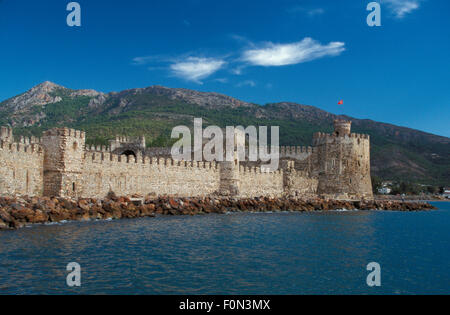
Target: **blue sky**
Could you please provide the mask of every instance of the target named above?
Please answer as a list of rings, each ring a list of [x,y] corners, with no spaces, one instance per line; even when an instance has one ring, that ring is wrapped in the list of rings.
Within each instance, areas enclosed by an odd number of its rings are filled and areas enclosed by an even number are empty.
[[[283,0],[231,0],[127,1],[81,0],[81,27],[69,27],[66,23],[68,0],[0,0],[0,100],[22,93],[38,83],[48,80],[75,89],[90,88],[105,92],[155,85],[219,92],[247,101],[263,104],[271,102],[288,101],[312,105],[334,113],[392,123],[450,137],[450,18],[450,0],[380,0],[382,13],[381,27],[369,27],[366,22],[368,0]],[[343,98],[344,106],[336,105]]]

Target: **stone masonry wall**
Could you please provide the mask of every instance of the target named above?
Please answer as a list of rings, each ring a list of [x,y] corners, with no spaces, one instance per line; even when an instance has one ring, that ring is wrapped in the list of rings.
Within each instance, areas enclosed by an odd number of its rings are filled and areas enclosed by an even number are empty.
[[[274,197],[278,196],[280,197],[284,195],[283,175],[283,171],[279,170],[275,172],[262,172],[260,167],[242,167],[241,165],[239,172],[239,196],[244,197],[256,197],[265,196]]]
[[[77,130],[66,128],[60,128],[47,131],[43,134],[42,143],[44,150],[44,195],[49,196],[82,197],[83,195],[81,188],[85,179],[82,173],[84,163],[85,141],[85,133]]]
[[[122,156],[95,152],[97,153],[86,153],[83,170],[82,196],[104,198],[110,191],[118,195],[131,195],[136,194],[144,196],[148,194],[163,195],[194,196],[204,196],[215,193],[219,187],[220,177],[217,163],[203,162],[178,162],[171,159],[146,158],[130,156]]]
[[[332,198],[356,199],[367,198],[373,198],[370,170],[370,140],[368,135],[352,134],[342,136],[323,134],[317,134],[314,139],[317,149],[317,154],[316,158],[317,166],[315,171],[319,179],[318,194]]]
[[[318,187],[318,179],[310,176],[305,172],[293,169],[291,170],[286,170],[285,173],[284,178],[285,194],[288,196],[300,197],[302,196],[307,197],[311,197],[317,195]]]
[[[0,140],[0,195],[20,195],[41,196],[43,192],[43,154],[41,146],[37,144],[10,143],[2,140]]]

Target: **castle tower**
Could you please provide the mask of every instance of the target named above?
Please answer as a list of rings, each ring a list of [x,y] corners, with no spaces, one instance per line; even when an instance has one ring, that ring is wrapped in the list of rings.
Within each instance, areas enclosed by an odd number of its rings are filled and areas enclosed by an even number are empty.
[[[239,170],[240,164],[239,157],[240,159],[240,154],[239,150],[245,150],[245,145],[246,141],[245,132],[239,129],[235,129],[233,143],[234,141],[234,161],[227,161],[226,158],[226,138],[224,145],[224,161],[220,162],[219,163],[220,181],[219,190],[219,194],[225,196],[238,196],[240,193],[239,185],[240,187],[240,179]],[[223,132],[226,134],[226,131]]]
[[[319,179],[318,190],[318,194],[327,197],[341,199],[373,199],[370,169],[370,139],[368,135],[357,134],[351,133],[351,122],[337,120],[335,123],[335,130],[333,134],[328,134],[318,133],[314,135],[313,142],[317,149],[316,162],[316,171]]]
[[[219,187],[219,194],[223,196],[239,196],[239,181],[240,183],[239,174],[239,161],[237,152],[235,152],[234,157],[234,161],[228,161],[224,160],[224,161],[218,163],[219,165],[220,182]]]
[[[341,120],[335,120],[334,123],[334,134],[337,136],[342,136],[340,137],[346,136],[344,135],[350,136],[351,132],[351,124],[353,124],[349,121]]]
[[[85,143],[85,133],[77,130],[65,128],[55,128],[44,133],[42,143],[45,152],[44,157],[44,196],[72,197],[73,198],[81,196],[83,190],[82,183],[82,172]]]

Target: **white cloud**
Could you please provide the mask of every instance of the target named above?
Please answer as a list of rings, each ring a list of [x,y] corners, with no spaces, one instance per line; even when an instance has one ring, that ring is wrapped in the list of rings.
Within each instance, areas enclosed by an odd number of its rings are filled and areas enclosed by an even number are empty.
[[[258,45],[248,41],[246,48],[241,53],[239,57],[231,53],[227,55],[212,57],[196,57],[192,52],[174,57],[161,55],[135,57],[132,61],[134,65],[145,65],[149,71],[169,71],[171,75],[180,78],[200,84],[203,84],[202,80],[211,76],[220,70],[225,69],[230,73],[236,75],[242,75],[244,70],[250,66],[282,66],[302,63],[327,56],[336,56],[345,51],[345,44],[342,42],[333,42],[323,45],[319,42],[310,38],[304,38],[302,41],[283,44],[268,42]],[[255,82],[251,80],[239,82],[237,86],[248,86],[252,87],[257,86]],[[216,78],[215,82],[227,83],[227,77]],[[242,36],[237,39],[241,40]]]
[[[235,75],[242,75],[242,74],[244,67],[245,66],[240,65],[239,66],[231,70],[231,72]]]
[[[252,80],[246,80],[241,82],[236,85],[238,87],[243,87],[245,86],[254,87],[256,86],[256,82]]]
[[[144,65],[150,62],[155,60],[157,58],[154,56],[144,56],[142,57],[137,57],[132,60],[134,65]]]
[[[228,83],[228,79],[226,78],[218,78],[214,80],[214,81],[225,84],[226,83]]]
[[[145,65],[159,63],[167,62],[171,60],[173,60],[169,57],[164,55],[150,55],[148,56],[139,56],[132,59],[132,64],[140,66],[141,65]]]
[[[173,74],[178,77],[201,84],[202,84],[201,80],[208,77],[219,70],[225,65],[225,61],[220,59],[208,58],[188,57],[186,60],[177,62],[169,66]]]
[[[321,8],[316,8],[318,9],[312,9],[308,11],[308,15],[312,17],[314,16],[323,14],[325,11],[325,10]]]
[[[398,18],[402,18],[406,15],[419,8],[420,6],[420,1],[422,0],[383,0],[383,3],[386,3],[387,5],[395,15]]]
[[[306,8],[302,6],[294,6],[287,9],[287,12],[293,14],[301,13],[305,13],[310,17],[312,17],[324,14],[325,12],[326,11],[322,8]]]
[[[243,56],[243,60],[253,65],[260,66],[281,66],[297,64],[328,56],[336,56],[345,51],[345,43],[341,42],[331,42],[327,45],[323,45],[316,41],[310,38],[305,38],[302,41],[288,44],[281,44],[267,43],[264,48],[256,49],[250,49],[244,52]]]

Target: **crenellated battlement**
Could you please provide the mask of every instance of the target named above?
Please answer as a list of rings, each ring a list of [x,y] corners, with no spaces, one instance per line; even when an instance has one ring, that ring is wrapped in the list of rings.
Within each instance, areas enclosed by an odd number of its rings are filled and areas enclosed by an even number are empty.
[[[38,196],[42,195],[43,185],[43,169],[44,151],[39,139],[32,137],[31,138],[21,137],[19,141],[14,141],[12,129],[4,126],[1,130],[2,135],[0,141],[0,195],[27,195]]]
[[[73,129],[68,129],[68,136],[71,137],[77,138],[85,140],[86,137],[85,132]],[[66,127],[64,130],[65,134],[66,132]]]
[[[0,130],[0,139],[4,141],[11,142],[15,141],[14,140],[13,135],[13,129],[10,127],[1,127]]]
[[[144,139],[146,138],[142,137],[137,137],[119,136],[119,135],[114,138],[116,139],[110,140],[120,143],[130,143],[128,144],[135,143],[139,143]]]
[[[278,174],[282,174],[283,172],[283,170],[279,169],[275,171],[270,171],[267,169],[260,167],[251,167],[239,165],[239,173],[244,175],[247,174],[265,174],[269,175]]]
[[[86,137],[85,131],[81,131],[69,128],[54,128],[52,129],[44,132],[42,136],[51,136],[70,137],[80,139],[84,141]]]
[[[332,139],[341,138],[355,138],[366,139],[370,139],[370,136],[366,134],[350,133],[352,134],[342,136],[338,136],[335,134],[331,134],[318,132],[313,135],[313,139],[317,139],[328,138]]]
[[[171,158],[153,157],[143,156],[139,154],[136,157],[132,155],[120,155],[109,152],[90,151],[86,151],[84,155],[84,159],[86,163],[99,163],[107,165],[112,164],[118,165],[133,164],[144,166],[172,167],[208,169],[217,170],[219,163],[215,162],[182,161],[175,160]]]
[[[296,170],[294,169],[290,172],[295,175],[299,177],[307,178],[311,177],[308,171],[300,170]]]
[[[110,146],[100,145],[90,145],[86,144],[85,146],[85,150],[88,152],[100,152],[107,153],[111,152],[111,148]]]
[[[351,127],[352,123],[353,122],[344,120],[338,119],[336,120],[334,120],[334,134],[338,136],[342,136],[349,135],[351,132]]]
[[[26,145],[33,144],[40,144],[42,143],[42,139],[37,137],[32,136],[30,137],[25,137],[21,136],[19,140],[19,143],[26,144]]]
[[[314,148],[310,146],[281,146],[280,149],[280,157],[283,157],[289,155],[294,155],[311,154],[313,153],[315,148]]]
[[[321,145],[326,144],[341,142],[347,142],[352,140],[350,139],[354,139],[365,140],[370,141],[370,136],[366,134],[350,133],[352,134],[341,136],[339,136],[335,134],[331,134],[318,132],[313,135],[313,145],[316,147]]]
[[[28,154],[39,154],[39,155],[43,153],[42,147],[41,145],[37,143],[27,144],[26,143],[14,142],[11,143],[3,140],[0,140],[0,149],[7,151],[10,153],[16,152]]]
[[[14,143],[16,142],[14,138],[13,131],[14,130],[10,127],[6,127],[2,126],[4,127],[0,127],[0,140],[4,141],[5,142]],[[26,145],[35,144],[39,144],[41,143],[41,139],[37,137],[31,136],[32,137],[27,137],[21,136],[17,142]]]

